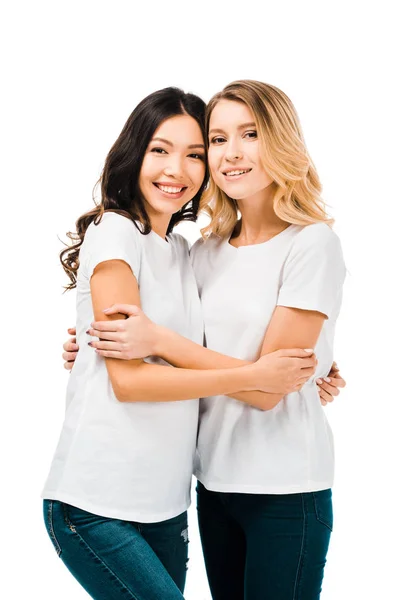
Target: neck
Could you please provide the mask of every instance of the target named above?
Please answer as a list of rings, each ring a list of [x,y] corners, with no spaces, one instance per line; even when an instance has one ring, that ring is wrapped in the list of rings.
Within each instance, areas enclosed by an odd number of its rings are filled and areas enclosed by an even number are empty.
[[[241,218],[232,236],[233,239],[243,245],[261,243],[276,235],[285,229],[289,224],[277,216],[273,208],[273,200],[275,192],[275,186],[271,185],[269,187],[250,197],[236,201],[241,214]]]
[[[158,235],[165,240],[168,228],[172,215],[158,213],[155,211],[147,204],[146,208],[149,218],[151,226],[152,231]]]

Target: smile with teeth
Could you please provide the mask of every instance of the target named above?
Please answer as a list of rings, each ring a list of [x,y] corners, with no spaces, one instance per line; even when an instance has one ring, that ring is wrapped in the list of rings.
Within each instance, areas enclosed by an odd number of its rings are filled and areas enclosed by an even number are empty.
[[[245,169],[241,170],[237,170],[225,171],[223,174],[226,176],[230,177],[242,175],[250,172],[252,170],[250,169]]]
[[[187,188],[184,186],[177,187],[175,186],[166,186],[161,184],[155,183],[154,184],[155,186],[163,192],[165,193],[172,194],[176,194],[180,193],[184,190]]]

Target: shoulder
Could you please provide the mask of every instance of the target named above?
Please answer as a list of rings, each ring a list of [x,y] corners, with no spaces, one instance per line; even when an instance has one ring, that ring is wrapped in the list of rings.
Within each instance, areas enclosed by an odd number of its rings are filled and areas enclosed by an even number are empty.
[[[326,249],[336,249],[340,250],[341,246],[339,238],[330,226],[324,223],[317,223],[311,225],[305,226],[301,228],[295,237],[292,248],[294,251],[299,250],[311,250],[316,252],[320,252]]]
[[[108,245],[119,243],[123,243],[135,247],[141,244],[143,236],[139,231],[140,223],[136,224],[133,220],[120,214],[111,211],[103,214],[99,222],[91,222],[85,234],[85,238],[86,246],[101,245],[106,243]]]
[[[99,222],[92,222],[87,229],[87,233],[92,234],[96,231],[109,231],[114,230],[123,232],[125,231],[129,233],[136,232],[140,234],[138,230],[137,226],[134,221],[123,215],[110,211],[103,214]]]
[[[340,240],[337,234],[333,231],[331,227],[323,223],[318,223],[299,228],[294,237],[286,259],[284,268],[287,273],[303,273],[305,276],[310,270],[314,270],[314,273],[326,269],[333,270],[342,276],[346,269]]]

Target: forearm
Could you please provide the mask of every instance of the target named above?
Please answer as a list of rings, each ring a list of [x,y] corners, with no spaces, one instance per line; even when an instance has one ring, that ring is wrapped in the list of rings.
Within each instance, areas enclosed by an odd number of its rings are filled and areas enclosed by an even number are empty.
[[[187,369],[223,369],[243,366],[251,364],[251,361],[247,361],[228,356],[214,351],[192,341],[169,329],[162,327],[158,327],[158,337],[155,349],[155,355],[160,357],[176,367]]]
[[[256,391],[248,391],[238,392],[231,394],[227,394],[228,396],[257,408],[265,411],[273,409],[282,399],[284,395],[282,394],[272,393],[255,390]]]
[[[252,362],[232,357],[213,351],[198,344],[182,336],[171,330],[159,327],[160,336],[158,341],[157,354],[176,367],[187,369],[205,369],[209,370],[218,369],[228,369],[252,364]],[[283,397],[282,395],[259,391],[239,391],[227,394],[229,396],[252,406],[265,410],[269,410],[275,407]]]
[[[107,358],[107,365],[115,395],[120,402],[162,402],[188,400],[188,399],[218,395],[227,395],[239,389],[252,389],[252,366],[246,366],[241,368],[210,370],[204,370],[182,369],[150,364],[143,362],[139,364],[132,364]]]

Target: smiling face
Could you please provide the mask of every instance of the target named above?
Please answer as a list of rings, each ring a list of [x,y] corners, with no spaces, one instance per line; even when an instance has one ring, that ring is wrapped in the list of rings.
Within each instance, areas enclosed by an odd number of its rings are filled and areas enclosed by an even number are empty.
[[[201,130],[195,119],[187,115],[179,115],[166,119],[156,130],[145,152],[139,178],[139,186],[145,201],[146,210],[150,217],[164,216],[169,217],[178,211],[197,194],[203,182],[205,175],[205,151],[204,142]]]
[[[209,124],[209,150],[208,157],[211,174],[216,184],[231,198],[239,200],[253,196],[269,187],[273,180],[267,173],[263,167],[260,152],[260,146],[254,116],[245,103],[229,100],[220,100],[212,111]]]

